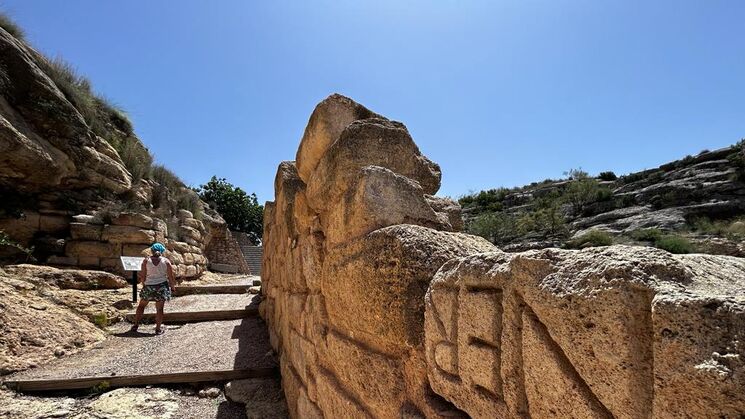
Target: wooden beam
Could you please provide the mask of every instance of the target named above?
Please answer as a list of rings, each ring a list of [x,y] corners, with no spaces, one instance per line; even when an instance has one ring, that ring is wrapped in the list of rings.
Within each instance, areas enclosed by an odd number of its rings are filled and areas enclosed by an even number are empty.
[[[201,294],[244,294],[249,293],[250,285],[206,285],[204,286],[178,286],[175,288],[174,295],[177,296]]]
[[[276,367],[247,369],[187,372],[147,375],[106,376],[98,377],[88,377],[64,379],[10,380],[2,382],[9,388],[23,392],[66,390],[86,389],[98,386],[108,388],[162,384],[185,383],[212,381],[224,381],[249,378],[274,377],[279,377],[279,369]]]
[[[248,307],[244,309],[231,310],[196,311],[192,312],[168,312],[164,313],[164,323],[184,323],[209,321],[232,320],[250,317],[254,317],[258,315],[258,307]],[[147,322],[154,321],[155,317],[155,313],[145,313],[141,320]],[[132,313],[125,315],[126,321],[133,322],[135,315]]]

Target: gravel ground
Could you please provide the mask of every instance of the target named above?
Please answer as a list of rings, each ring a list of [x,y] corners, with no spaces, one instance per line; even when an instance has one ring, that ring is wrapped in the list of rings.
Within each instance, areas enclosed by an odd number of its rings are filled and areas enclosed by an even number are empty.
[[[135,375],[272,367],[277,364],[268,341],[268,333],[264,321],[256,317],[236,320],[185,324],[181,326],[168,326],[165,335],[155,336],[152,325],[143,325],[137,333],[127,333],[129,325],[124,323],[117,324],[109,329],[112,334],[105,342],[88,351],[59,359],[42,367],[28,370],[3,378],[10,379],[50,379],[92,376]]]
[[[165,312],[191,312],[206,311],[229,310],[238,310],[243,309],[249,306],[258,306],[259,300],[255,295],[249,294],[203,294],[199,295],[189,295],[177,297],[166,303],[165,308]],[[148,304],[145,313],[155,313],[155,304]]]
[[[209,418],[222,419],[246,419],[246,411],[244,405],[227,400],[223,391],[217,398],[200,398],[196,396],[199,389],[184,387],[180,388],[122,388],[96,395],[78,395],[74,397],[62,395],[32,396],[17,394],[10,391],[0,390],[0,417],[11,419],[67,418],[74,419],[98,419],[102,418],[113,419],[135,418],[142,419],[205,419]]]
[[[183,286],[218,285],[251,285],[254,279],[260,279],[259,276],[236,274],[221,274],[210,272],[205,272],[201,277],[195,280],[185,281],[179,284]]]

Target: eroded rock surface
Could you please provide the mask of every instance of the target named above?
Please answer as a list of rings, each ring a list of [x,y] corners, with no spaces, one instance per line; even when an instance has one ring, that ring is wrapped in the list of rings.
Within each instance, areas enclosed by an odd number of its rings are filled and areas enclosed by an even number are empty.
[[[629,418],[652,417],[738,417],[745,412],[745,347],[741,344],[745,314],[745,260],[718,256],[691,255],[679,256],[655,249],[615,246],[610,248],[567,251],[552,249],[513,254],[499,252],[456,259],[445,264],[436,275],[426,296],[426,329],[428,374],[433,389],[473,417],[494,417],[495,412],[506,417],[570,417],[587,418],[608,417]]]

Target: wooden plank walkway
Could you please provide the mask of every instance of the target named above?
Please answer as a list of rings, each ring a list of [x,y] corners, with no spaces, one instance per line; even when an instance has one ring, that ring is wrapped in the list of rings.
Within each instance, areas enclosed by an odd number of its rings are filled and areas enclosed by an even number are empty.
[[[110,337],[96,348],[61,358],[49,364],[5,377],[3,384],[20,391],[39,391],[83,389],[101,385],[115,387],[230,380],[241,378],[279,376],[277,362],[270,346],[265,323],[258,316],[258,297],[247,294],[201,294],[176,298],[166,306],[166,323],[186,323],[179,326],[166,326],[166,334],[155,335],[153,325],[141,325],[138,332],[129,332],[129,323],[120,323],[110,327]],[[182,311],[168,311],[171,304],[173,309]]]

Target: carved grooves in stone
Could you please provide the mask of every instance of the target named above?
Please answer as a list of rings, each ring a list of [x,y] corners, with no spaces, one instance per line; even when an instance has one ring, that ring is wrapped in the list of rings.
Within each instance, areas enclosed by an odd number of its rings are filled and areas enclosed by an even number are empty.
[[[563,372],[568,375],[577,386],[577,389],[581,395],[593,405],[595,411],[601,412],[603,418],[614,418],[614,416],[592,391],[589,385],[580,375],[563,350],[554,340],[551,336],[549,331],[530,307],[523,302],[523,316],[534,322],[540,341],[556,355],[560,363],[559,365]]]
[[[432,306],[435,312],[434,318],[438,327],[440,334],[444,339],[440,340],[437,344],[431,347],[431,359],[435,360],[435,365],[445,378],[455,383],[461,383],[461,378],[458,372],[458,355],[459,351],[457,347],[458,337],[458,326],[459,304],[458,288],[442,287],[437,294],[432,293]],[[443,321],[443,314],[439,306],[436,295],[447,295],[443,299],[445,303],[450,305],[451,309],[450,317]],[[447,351],[450,358],[450,370],[440,363],[441,356],[438,355],[438,350]],[[445,324],[445,320],[449,322],[450,333],[448,333],[448,328]]]
[[[634,362],[633,368],[636,373],[636,379],[632,389],[633,399],[638,401],[640,407],[638,412],[642,414],[644,418],[651,418],[653,413],[654,391],[654,332],[651,309],[652,305],[653,293],[646,290],[644,292],[645,301],[644,308],[640,317],[636,319],[636,323],[635,328],[640,331],[640,339],[636,340],[636,349],[632,354]]]

